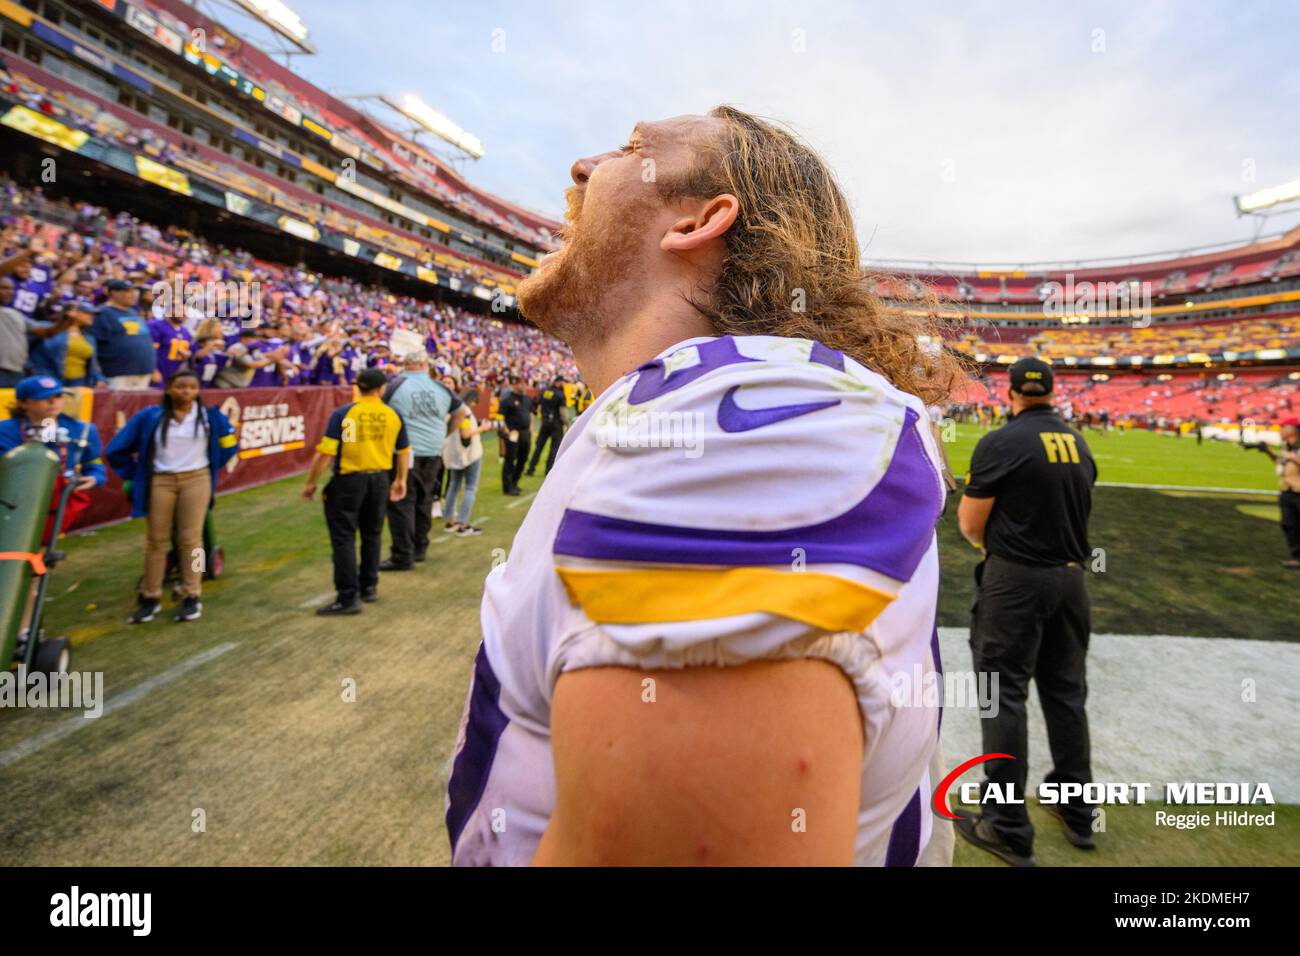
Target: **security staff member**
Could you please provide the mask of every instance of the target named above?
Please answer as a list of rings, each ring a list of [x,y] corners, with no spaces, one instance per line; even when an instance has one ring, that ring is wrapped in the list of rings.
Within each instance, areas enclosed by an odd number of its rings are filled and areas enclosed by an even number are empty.
[[[542,391],[537,404],[541,422],[537,439],[526,474],[533,476],[543,448],[549,442],[549,449],[545,469],[548,475],[554,463],[559,444],[563,437],[564,431],[563,411],[567,404],[564,380],[562,376],[556,376],[553,380],[552,385]]]
[[[322,493],[332,548],[336,601],[316,612],[321,615],[357,614],[361,611],[359,600],[376,601],[383,528],[387,502],[402,500],[406,493],[409,443],[404,423],[398,413],[383,403],[381,393],[388,379],[381,370],[372,368],[360,371],[355,382],[361,397],[333,411],[317,450],[302,494],[305,500],[314,498],[318,478],[328,464],[333,464],[333,476]],[[356,559],[356,537],[359,530],[361,538],[361,560],[359,577]],[[396,459],[396,478],[390,482],[390,474]]]
[[[523,392],[520,375],[512,373],[508,377],[508,387],[501,392],[498,409],[505,425],[506,453],[502,468],[503,494],[517,496],[521,494],[519,483],[530,448],[531,436],[532,398]]]
[[[1090,609],[1085,580],[1085,563],[1090,559],[1087,526],[1097,469],[1084,438],[1061,419],[1052,406],[1053,372],[1041,359],[1025,358],[1010,368],[1011,417],[1005,426],[982,437],[973,454],[966,490],[958,509],[961,534],[986,553],[976,572],[977,593],[972,615],[971,644],[976,672],[996,673],[999,682],[997,715],[981,720],[984,753],[1008,753],[1016,759],[986,762],[987,781],[1023,802],[1028,764],[1026,701],[1030,679],[1035,679],[1046,721],[1054,766],[1045,781],[1083,783],[1091,781],[1089,734],[1085,709],[1086,691],[1085,662],[1090,630]],[[957,830],[970,842],[1014,865],[1033,866],[1033,828],[1024,804],[990,802],[987,790],[982,814],[958,813]],[[1067,838],[1076,848],[1093,848],[1090,807],[1077,802],[1059,807],[1044,806],[1064,823]]]

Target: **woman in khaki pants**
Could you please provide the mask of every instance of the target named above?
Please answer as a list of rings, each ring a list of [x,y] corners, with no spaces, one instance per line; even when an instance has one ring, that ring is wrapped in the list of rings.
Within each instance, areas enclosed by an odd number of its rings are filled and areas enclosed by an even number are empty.
[[[202,575],[208,558],[203,552],[203,527],[221,469],[237,451],[237,439],[228,420],[218,409],[206,407],[199,401],[200,383],[194,372],[181,369],[168,377],[160,404],[136,413],[110,443],[105,453],[111,468],[120,475],[133,504],[132,516],[147,518],[147,534],[144,576],[135,612],[128,618],[128,623],[147,623],[160,611],[163,579],[175,527],[183,603],[173,620],[190,621],[200,618]]]

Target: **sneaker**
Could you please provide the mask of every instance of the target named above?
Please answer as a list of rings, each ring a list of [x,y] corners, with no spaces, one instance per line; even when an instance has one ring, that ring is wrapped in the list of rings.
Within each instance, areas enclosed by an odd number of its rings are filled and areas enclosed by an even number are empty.
[[[137,624],[151,622],[162,607],[161,601],[155,598],[147,598],[142,595],[138,599],[138,605],[136,609],[128,618],[128,623]]]
[[[446,533],[453,533],[458,530],[458,526],[454,521],[449,521],[445,523],[443,530]]]
[[[516,488],[505,489],[504,494],[508,496],[520,496],[522,493],[519,488],[515,487]]]
[[[470,525],[464,525],[457,531],[457,537],[467,537],[480,535],[483,533],[481,529]]]
[[[391,571],[408,571],[413,570],[413,563],[399,563],[390,558],[383,561],[379,566],[379,570],[384,572]]]
[[[202,604],[200,599],[196,597],[190,596],[185,598],[179,611],[173,617],[173,621],[180,622],[197,620],[201,617],[202,609]]]
[[[1095,849],[1096,845],[1092,835],[1091,829],[1085,831],[1077,830],[1067,821],[1059,805],[1055,804],[1039,804],[1047,813],[1057,819],[1062,824],[1068,841],[1076,848],[1090,850]]]
[[[377,587],[370,587],[366,588],[363,588],[360,593],[360,598],[362,602],[372,603],[378,600]]]
[[[985,819],[982,815],[959,809],[955,809],[954,827],[959,834],[971,844],[1001,859],[1012,866],[1019,867],[1036,867],[1036,860],[1032,854],[1022,854],[1006,844],[996,832],[991,822]]]
[[[316,615],[323,616],[352,615],[361,613],[362,608],[359,602],[355,600],[349,603],[344,603],[337,600],[331,604],[321,608],[316,611]]]

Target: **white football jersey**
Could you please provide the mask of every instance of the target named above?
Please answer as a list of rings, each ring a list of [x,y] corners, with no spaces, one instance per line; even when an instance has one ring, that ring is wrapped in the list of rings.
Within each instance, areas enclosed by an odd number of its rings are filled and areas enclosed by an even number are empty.
[[[840,666],[856,687],[865,739],[855,861],[861,865],[914,865],[931,834],[929,761],[938,741],[939,705],[933,695],[910,691],[918,679],[933,685],[939,665],[935,621],[939,571],[935,527],[946,497],[924,403],[842,354],[803,338],[729,337],[687,339],[612,384],[572,426],[503,563],[487,577],[481,614],[483,634],[449,780],[446,821],[456,865],[526,865],[531,861],[555,804],[549,713],[556,681],[563,671],[608,664],[647,669],[819,657]]]

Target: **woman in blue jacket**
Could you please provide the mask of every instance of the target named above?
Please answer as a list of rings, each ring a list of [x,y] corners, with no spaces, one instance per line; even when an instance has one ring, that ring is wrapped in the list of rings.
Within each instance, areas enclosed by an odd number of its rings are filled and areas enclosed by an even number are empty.
[[[216,407],[205,407],[199,400],[200,383],[193,371],[179,370],[168,377],[160,404],[138,411],[112,439],[104,453],[111,468],[121,477],[132,501],[132,517],[147,518],[145,571],[136,609],[127,622],[148,623],[160,611],[163,580],[175,525],[181,581],[182,606],[173,619],[179,621],[197,620],[201,615],[202,571],[208,558],[203,553],[203,525],[213,500],[220,470],[237,452],[237,437],[228,419]]]

